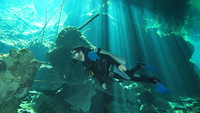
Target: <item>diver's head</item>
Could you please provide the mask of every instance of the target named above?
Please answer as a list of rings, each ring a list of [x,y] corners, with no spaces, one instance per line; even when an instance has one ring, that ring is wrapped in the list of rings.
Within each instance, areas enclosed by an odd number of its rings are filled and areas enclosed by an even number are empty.
[[[88,52],[92,51],[92,50],[84,46],[80,46],[73,48],[71,52],[72,53],[72,57],[74,60],[83,61],[85,60],[85,56],[86,56]]]
[[[71,51],[72,57],[74,60],[83,61],[85,60],[85,56],[81,50],[79,51],[73,50]]]

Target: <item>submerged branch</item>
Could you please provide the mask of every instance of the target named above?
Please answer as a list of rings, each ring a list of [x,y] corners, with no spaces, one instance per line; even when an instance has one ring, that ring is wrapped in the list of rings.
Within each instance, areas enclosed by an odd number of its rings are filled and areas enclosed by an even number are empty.
[[[80,30],[88,24],[93,20],[100,15],[99,13],[93,17],[81,26],[77,29]]]

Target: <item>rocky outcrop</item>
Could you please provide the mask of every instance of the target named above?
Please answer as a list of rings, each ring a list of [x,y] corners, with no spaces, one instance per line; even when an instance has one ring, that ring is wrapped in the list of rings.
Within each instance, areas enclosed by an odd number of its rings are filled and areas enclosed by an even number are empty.
[[[21,103],[22,99],[26,97],[28,93],[28,91],[32,84],[36,73],[38,68],[40,67],[40,63],[39,62],[35,60],[33,55],[30,51],[26,49],[21,49],[23,50],[10,50],[10,53],[8,54],[0,54],[0,100],[0,113],[16,113],[20,103]]]
[[[84,71],[83,72],[82,67],[75,65],[73,65],[70,51],[75,47],[81,45],[83,45],[90,48],[94,47],[86,40],[86,39],[79,30],[78,30],[74,27],[66,27],[66,28],[62,30],[59,34],[57,39],[56,40],[56,47],[51,51],[47,54],[48,61],[50,61],[53,67],[60,73],[64,74],[68,76],[78,76],[76,77],[83,75]],[[79,70],[78,72],[76,71]]]
[[[80,109],[85,112],[89,111],[91,103],[90,99],[94,96],[95,92],[92,88],[91,84],[85,85],[85,80],[88,79],[86,73],[87,72],[83,69],[81,64],[77,62],[75,65],[72,61],[72,60],[70,51],[75,47],[79,45],[82,45],[90,48],[94,48],[91,43],[90,44],[87,40],[77,28],[73,27],[69,26],[71,27],[67,27],[60,32],[56,41],[56,47],[46,55],[48,60],[52,65],[55,71],[56,71],[60,74],[57,74],[63,77],[62,81],[65,85],[62,86],[63,90],[59,93],[65,101],[76,108],[76,109]],[[84,107],[83,101],[85,101],[85,105]],[[86,98],[82,97],[86,96]],[[59,85],[61,84],[56,84]]]

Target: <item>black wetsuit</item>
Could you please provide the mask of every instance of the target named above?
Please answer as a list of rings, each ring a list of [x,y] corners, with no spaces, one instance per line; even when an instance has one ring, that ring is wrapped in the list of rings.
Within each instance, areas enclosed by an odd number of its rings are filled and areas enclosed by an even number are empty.
[[[87,69],[89,71],[93,72],[95,76],[99,81],[102,85],[104,82],[103,77],[108,76],[109,76],[110,71],[109,68],[111,65],[115,65],[117,67],[121,64],[119,63],[114,59],[110,56],[105,54],[100,54],[102,53],[97,52],[97,55],[101,58],[94,60],[96,61],[91,61],[86,55],[85,59],[86,58],[82,63],[85,69]],[[139,77],[135,77],[134,74],[135,72],[141,68],[141,65],[138,64],[137,66],[130,70],[125,71],[126,74],[131,78],[130,80],[138,82],[142,81],[151,83],[155,84],[155,78],[151,78],[144,75],[140,75]],[[119,79],[124,79],[123,77],[118,74],[114,72],[113,76],[111,77]]]

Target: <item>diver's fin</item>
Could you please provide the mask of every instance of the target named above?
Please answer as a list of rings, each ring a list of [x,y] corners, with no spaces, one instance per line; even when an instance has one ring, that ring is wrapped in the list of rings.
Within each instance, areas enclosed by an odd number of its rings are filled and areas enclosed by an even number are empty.
[[[169,93],[171,91],[165,87],[162,83],[158,82],[155,84],[155,89],[160,93]]]
[[[144,67],[145,69],[150,70],[155,72],[159,71],[155,68],[153,68],[147,65],[144,65]]]
[[[141,65],[139,66],[146,68],[144,69],[150,70],[155,72],[159,71],[155,68],[151,67],[150,66],[145,64],[142,62],[138,62],[137,65]]]

